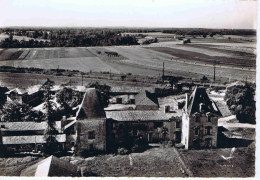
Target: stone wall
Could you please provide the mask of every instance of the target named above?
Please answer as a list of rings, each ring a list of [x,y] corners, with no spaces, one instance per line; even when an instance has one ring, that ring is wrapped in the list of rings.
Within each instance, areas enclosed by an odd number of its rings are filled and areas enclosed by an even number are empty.
[[[77,122],[77,150],[78,152],[89,151],[106,151],[106,120],[104,119],[86,119],[78,121]]]

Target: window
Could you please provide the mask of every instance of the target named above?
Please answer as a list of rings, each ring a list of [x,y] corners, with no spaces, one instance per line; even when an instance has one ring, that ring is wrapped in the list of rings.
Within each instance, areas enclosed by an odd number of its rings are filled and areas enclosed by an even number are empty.
[[[5,128],[5,125],[1,125],[1,128]]]
[[[94,131],[90,131],[89,133],[88,131],[88,139],[95,139],[95,132]]]
[[[200,127],[195,127],[194,130],[195,130],[194,134],[197,135],[199,135]]]
[[[195,117],[195,122],[200,122],[200,118],[197,114]]]
[[[71,144],[71,146],[75,146],[75,142],[73,141],[69,144]]]
[[[176,124],[176,128],[180,128],[180,121],[177,121]]]
[[[208,116],[207,118],[208,122],[211,122],[211,116]]]
[[[205,128],[205,134],[207,135],[211,135],[211,131],[212,127],[208,126],[206,127]]]

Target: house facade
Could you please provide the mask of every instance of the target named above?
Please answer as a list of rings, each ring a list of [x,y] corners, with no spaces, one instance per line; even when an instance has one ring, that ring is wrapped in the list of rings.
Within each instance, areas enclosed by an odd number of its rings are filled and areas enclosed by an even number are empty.
[[[183,109],[182,118],[182,135],[181,142],[185,145],[185,149],[198,148],[206,148],[217,147],[218,124],[218,120],[221,115],[219,110],[214,102],[210,100],[205,89],[201,87],[196,87],[191,96],[186,95],[186,103]]]
[[[181,117],[177,116],[173,113],[169,113],[165,114],[164,112],[160,111],[142,111],[135,110],[131,111],[106,111],[107,121],[107,140],[109,145],[115,147],[121,147],[125,146],[131,142],[141,138],[144,141],[148,143],[157,143],[161,141],[171,141],[174,143],[180,143],[181,139]]]

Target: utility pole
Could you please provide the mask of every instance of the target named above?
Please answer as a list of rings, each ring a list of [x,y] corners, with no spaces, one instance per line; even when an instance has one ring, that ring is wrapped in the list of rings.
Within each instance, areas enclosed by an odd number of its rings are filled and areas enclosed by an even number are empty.
[[[163,63],[163,70],[162,74],[163,72],[162,77],[164,83],[164,61]]]
[[[214,72],[214,84],[215,82],[216,78],[215,80],[216,69],[216,65],[217,61],[215,59],[214,62],[214,66],[213,64]]]

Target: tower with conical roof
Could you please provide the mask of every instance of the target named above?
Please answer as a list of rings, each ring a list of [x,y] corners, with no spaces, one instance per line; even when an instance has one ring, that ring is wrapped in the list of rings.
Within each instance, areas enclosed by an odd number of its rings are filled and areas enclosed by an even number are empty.
[[[186,95],[186,101],[185,105],[183,109],[182,120],[182,138],[181,142],[185,145],[185,149],[197,148],[206,148],[217,147],[218,122],[218,117],[222,116],[219,110],[214,101],[210,99],[204,87],[196,87],[191,96]]]

